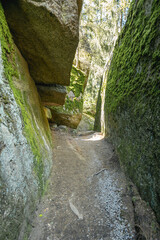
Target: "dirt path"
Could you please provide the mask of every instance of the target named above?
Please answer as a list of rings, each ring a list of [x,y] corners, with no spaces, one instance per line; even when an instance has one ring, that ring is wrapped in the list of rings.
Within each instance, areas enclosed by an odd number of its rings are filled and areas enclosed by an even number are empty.
[[[112,149],[111,145],[104,140],[100,134],[93,134],[87,137],[76,137],[76,138],[59,130],[53,132],[54,146],[54,152],[53,169],[47,194],[43,198],[36,213],[36,217],[33,222],[34,226],[29,239],[32,240],[115,240],[130,240],[135,239],[134,232],[134,216],[132,203],[127,190],[127,186],[126,179],[120,167]]]

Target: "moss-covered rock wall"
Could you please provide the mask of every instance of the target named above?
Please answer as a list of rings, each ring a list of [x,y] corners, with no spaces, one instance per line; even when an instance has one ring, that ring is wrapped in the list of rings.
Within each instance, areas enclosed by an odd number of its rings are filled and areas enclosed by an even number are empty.
[[[7,24],[1,4],[0,2],[0,239],[6,240],[27,239],[32,214],[39,197],[43,194],[48,176],[49,176],[52,160],[52,144],[50,131],[48,123],[44,113],[35,84],[29,73],[27,64],[14,44]]]
[[[115,146],[120,158],[120,161],[128,175],[137,186],[143,199],[149,203],[155,212],[158,220],[160,223],[160,186],[159,182],[160,172],[160,88],[160,0],[134,0],[131,6],[127,22],[117,42],[114,52],[108,76],[105,107],[106,115],[106,135],[110,137]]]

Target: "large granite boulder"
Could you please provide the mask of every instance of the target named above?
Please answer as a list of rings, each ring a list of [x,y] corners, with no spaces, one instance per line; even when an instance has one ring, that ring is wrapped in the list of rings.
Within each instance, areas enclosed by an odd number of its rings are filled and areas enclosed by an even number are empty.
[[[55,123],[59,125],[62,125],[67,126],[74,129],[78,126],[82,118],[82,114],[80,113],[71,114],[69,113],[63,112],[61,108],[57,109],[59,108],[53,108],[52,110],[51,108],[52,118],[51,120],[50,118],[50,122]]]
[[[0,4],[0,239],[5,240],[28,239],[28,232],[31,227],[32,214],[39,199],[45,188],[45,184],[48,177],[49,176],[52,163],[52,140],[49,125],[42,105],[34,82],[31,77],[28,70],[28,65],[14,44],[7,25],[2,8],[1,3]]]
[[[70,0],[68,1],[60,0],[9,0],[2,0],[3,5],[8,23],[16,44],[27,61],[29,66],[31,76],[36,83],[51,84],[69,85],[70,81],[70,73],[78,41],[78,35],[79,16],[82,5],[82,0]]]

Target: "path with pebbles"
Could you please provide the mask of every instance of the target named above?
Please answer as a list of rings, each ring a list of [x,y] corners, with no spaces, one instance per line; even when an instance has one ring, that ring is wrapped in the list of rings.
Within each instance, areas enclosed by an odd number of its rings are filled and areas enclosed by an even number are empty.
[[[53,131],[54,149],[53,168],[47,193],[43,198],[37,210],[35,219],[33,221],[34,226],[29,239],[32,240],[115,240],[135,240],[134,221],[134,212],[131,199],[128,192],[127,182],[124,174],[120,167],[111,145],[97,133],[88,136],[74,137],[70,134],[58,129]]]

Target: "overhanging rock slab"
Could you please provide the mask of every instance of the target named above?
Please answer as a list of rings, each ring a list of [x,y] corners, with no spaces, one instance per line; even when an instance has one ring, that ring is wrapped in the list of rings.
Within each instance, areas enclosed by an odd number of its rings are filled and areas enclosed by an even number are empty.
[[[65,97],[67,92],[66,91],[66,87],[55,84],[53,85],[37,85],[37,89],[42,101],[43,105],[49,106],[62,105],[63,105],[65,101]]]
[[[71,0],[67,1],[61,0],[11,0],[6,1],[2,0],[3,5],[8,23],[16,44],[25,58],[29,66],[30,73],[34,81],[41,84],[52,84],[54,83],[66,86],[70,84],[70,73],[78,41],[79,29],[79,19],[80,9],[82,5],[82,0]]]

